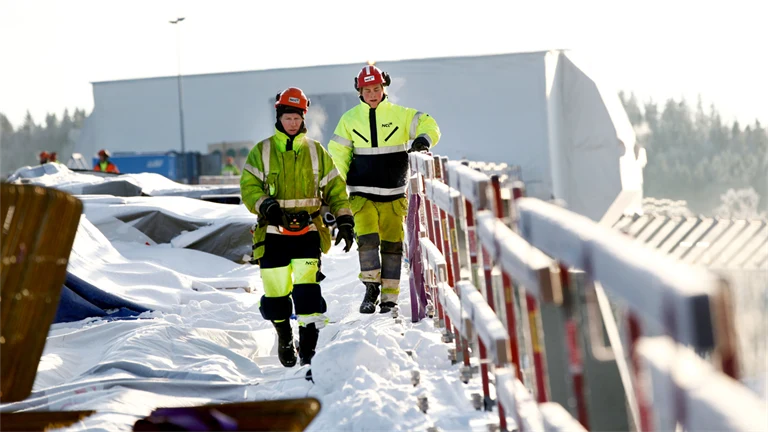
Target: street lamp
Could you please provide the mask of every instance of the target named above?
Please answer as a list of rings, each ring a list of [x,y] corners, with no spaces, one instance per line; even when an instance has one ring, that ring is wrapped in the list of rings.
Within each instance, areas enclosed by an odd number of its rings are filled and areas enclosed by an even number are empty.
[[[182,162],[181,166],[183,178],[187,184],[188,178],[186,167],[185,144],[184,119],[183,108],[183,96],[180,65],[180,32],[177,25],[177,81],[178,97],[179,119],[181,150],[181,154]],[[176,19],[168,22],[174,25],[178,24],[186,18],[183,17],[179,17]]]

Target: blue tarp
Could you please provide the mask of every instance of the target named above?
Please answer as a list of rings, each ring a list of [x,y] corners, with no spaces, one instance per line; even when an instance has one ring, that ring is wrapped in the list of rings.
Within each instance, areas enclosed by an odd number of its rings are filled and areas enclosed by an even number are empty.
[[[65,284],[62,289],[57,312],[53,323],[71,322],[89,318],[120,319],[131,319],[150,309],[104,291],[70,273],[67,273]]]

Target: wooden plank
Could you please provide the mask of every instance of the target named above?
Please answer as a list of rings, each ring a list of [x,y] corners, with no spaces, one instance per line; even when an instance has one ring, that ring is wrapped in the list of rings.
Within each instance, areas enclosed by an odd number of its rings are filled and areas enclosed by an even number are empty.
[[[461,204],[461,196],[459,192],[438,180],[429,179],[425,181],[426,197],[434,204],[451,216],[458,219],[462,217]]]
[[[583,216],[533,198],[522,198],[517,201],[521,216],[520,220],[523,237],[530,243],[552,257],[584,271],[595,280],[599,281],[607,291],[622,299],[628,307],[642,317],[663,328],[679,342],[703,349],[711,349],[715,346],[710,299],[720,286],[717,277],[709,271],[673,260],[623,234],[595,223]]]
[[[473,326],[470,316],[463,308],[460,300],[454,290],[446,283],[438,283],[438,293],[440,297],[440,301],[454,326],[459,330],[460,334],[468,340],[474,337]]]
[[[475,210],[483,210],[491,208],[491,201],[489,195],[491,183],[489,176],[454,161],[447,162],[449,186],[452,188],[459,191],[464,198],[472,204]]]
[[[477,217],[477,231],[481,242],[491,256],[501,268],[505,272],[517,283],[525,287],[526,291],[545,302],[561,304],[563,299],[558,267],[555,261],[537,249],[488,211],[480,211]]]
[[[434,244],[426,236],[419,239],[422,251],[425,257],[426,265],[430,267],[435,272],[437,280],[436,281],[437,283],[446,282],[448,281],[447,272],[447,263],[444,256]]]
[[[415,171],[422,175],[426,179],[430,179],[435,177],[435,174],[433,157],[423,153],[419,152],[413,152],[409,154],[409,158],[411,165]]]
[[[49,329],[57,310],[60,293],[65,280],[68,260],[83,208],[82,202],[66,192],[38,186],[3,183],[0,187],[0,201],[5,201],[7,197],[12,203],[2,215],[3,232],[9,235],[2,235],[2,256],[0,260],[0,270],[2,274],[0,321],[0,399],[4,403],[23,400],[30,394]]]
[[[462,305],[470,317],[474,326],[476,332],[485,345],[494,364],[507,364],[511,362],[511,349],[508,335],[502,323],[498,317],[490,307],[480,292],[469,281],[460,281],[456,287],[459,292]]]
[[[649,368],[654,379],[652,383],[654,396],[665,395],[664,400],[657,400],[654,406],[664,407],[670,405],[674,406],[675,401],[681,401],[685,409],[681,412],[683,429],[694,431],[700,430],[749,432],[766,430],[768,426],[768,410],[764,401],[742,384],[713,369],[711,365],[688,348],[675,343],[668,337],[661,336],[652,338],[641,338],[637,351],[644,366]]]

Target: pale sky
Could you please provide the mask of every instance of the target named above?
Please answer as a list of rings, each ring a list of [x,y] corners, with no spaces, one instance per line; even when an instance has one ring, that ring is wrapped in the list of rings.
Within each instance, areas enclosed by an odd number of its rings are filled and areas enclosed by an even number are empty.
[[[643,100],[685,96],[694,104],[699,93],[706,103],[714,102],[726,119],[768,123],[768,1],[618,1],[522,1],[456,0],[451,7],[446,0],[327,1],[281,0],[256,1],[138,0],[0,0],[0,110],[18,127],[28,108],[38,123],[49,110],[60,115],[64,109],[85,108],[89,113],[93,106],[91,81],[177,75],[176,27],[167,22],[181,15],[181,73],[192,74],[357,62],[501,53],[566,48],[587,57],[602,79],[618,89],[635,92]]]

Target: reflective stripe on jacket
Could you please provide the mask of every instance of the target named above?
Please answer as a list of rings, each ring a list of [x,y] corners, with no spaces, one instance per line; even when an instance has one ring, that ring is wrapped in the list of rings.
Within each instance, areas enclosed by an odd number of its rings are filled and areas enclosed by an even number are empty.
[[[437,144],[441,135],[436,121],[429,115],[413,109],[394,104],[385,99],[374,109],[362,102],[345,113],[341,118],[328,147],[330,153],[341,175],[346,179],[350,195],[359,195],[375,201],[390,201],[404,196],[407,186],[408,160],[407,151],[409,147],[409,142],[419,136],[423,137],[433,146]]]
[[[302,133],[291,139],[285,134],[276,130],[273,136],[259,143],[250,151],[243,169],[240,182],[242,201],[251,212],[263,217],[259,212],[261,204],[269,197],[275,198],[284,212],[293,212],[306,211],[311,214],[319,211],[322,204],[326,202],[334,216],[351,215],[345,182],[334,165],[331,157],[319,142],[308,138]],[[317,229],[321,231],[324,252],[330,247],[330,236],[322,222],[322,215],[313,219]],[[253,240],[258,244],[262,241],[268,226],[257,227]],[[259,259],[255,250],[254,258]]]

